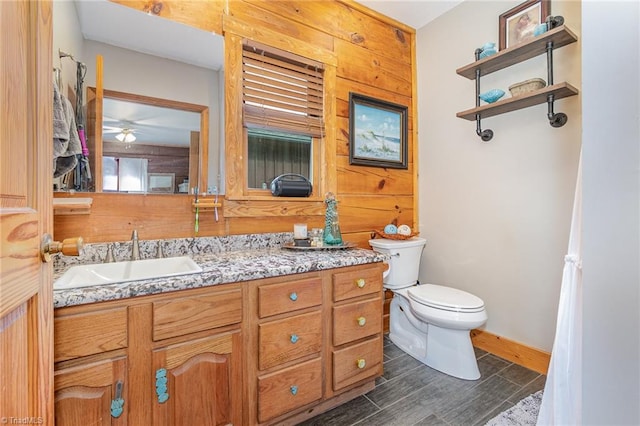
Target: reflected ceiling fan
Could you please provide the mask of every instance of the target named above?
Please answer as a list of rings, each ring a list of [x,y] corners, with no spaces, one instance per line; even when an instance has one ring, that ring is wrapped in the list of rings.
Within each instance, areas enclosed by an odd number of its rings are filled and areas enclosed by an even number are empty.
[[[111,134],[116,133],[115,137],[118,141],[126,143],[130,143],[134,142],[137,138],[135,135],[136,130],[133,125],[133,123],[125,122],[121,122],[122,126],[109,126],[107,125],[103,126],[103,134]]]

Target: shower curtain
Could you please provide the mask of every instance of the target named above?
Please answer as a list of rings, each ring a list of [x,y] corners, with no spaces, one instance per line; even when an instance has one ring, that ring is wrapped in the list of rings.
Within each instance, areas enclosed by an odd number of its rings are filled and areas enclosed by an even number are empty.
[[[581,425],[582,401],[582,283],[581,247],[582,215],[582,186],[581,157],[580,155],[574,201],[572,220],[567,254],[565,258],[559,303],[556,331],[547,378],[537,422],[537,426],[558,425]]]

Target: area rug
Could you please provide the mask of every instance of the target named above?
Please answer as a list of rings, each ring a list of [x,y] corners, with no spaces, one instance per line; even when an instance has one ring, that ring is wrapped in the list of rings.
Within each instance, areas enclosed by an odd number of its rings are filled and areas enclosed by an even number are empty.
[[[541,390],[523,399],[509,409],[504,411],[486,423],[486,426],[515,426],[536,425],[538,415],[542,399],[543,390]]]

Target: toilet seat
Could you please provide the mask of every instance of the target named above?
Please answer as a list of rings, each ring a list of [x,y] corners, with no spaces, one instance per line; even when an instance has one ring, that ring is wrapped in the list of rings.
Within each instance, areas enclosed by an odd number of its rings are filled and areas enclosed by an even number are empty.
[[[417,303],[436,309],[444,310],[453,312],[468,313],[480,312],[484,310],[484,303],[479,297],[464,291],[454,288],[430,284],[421,284],[408,289],[407,293],[410,299]]]

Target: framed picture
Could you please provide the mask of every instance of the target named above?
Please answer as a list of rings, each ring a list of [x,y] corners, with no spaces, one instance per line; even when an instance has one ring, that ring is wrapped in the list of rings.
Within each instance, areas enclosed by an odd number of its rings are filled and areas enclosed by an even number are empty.
[[[505,49],[517,44],[530,40],[534,37],[534,30],[538,24],[544,23],[547,17],[550,13],[549,0],[529,0],[509,10],[499,16],[499,50]]]
[[[175,193],[175,173],[148,173],[148,192],[155,193]]]
[[[407,113],[408,107],[376,99],[351,92],[349,96],[349,154],[350,164],[390,168],[407,169]]]

